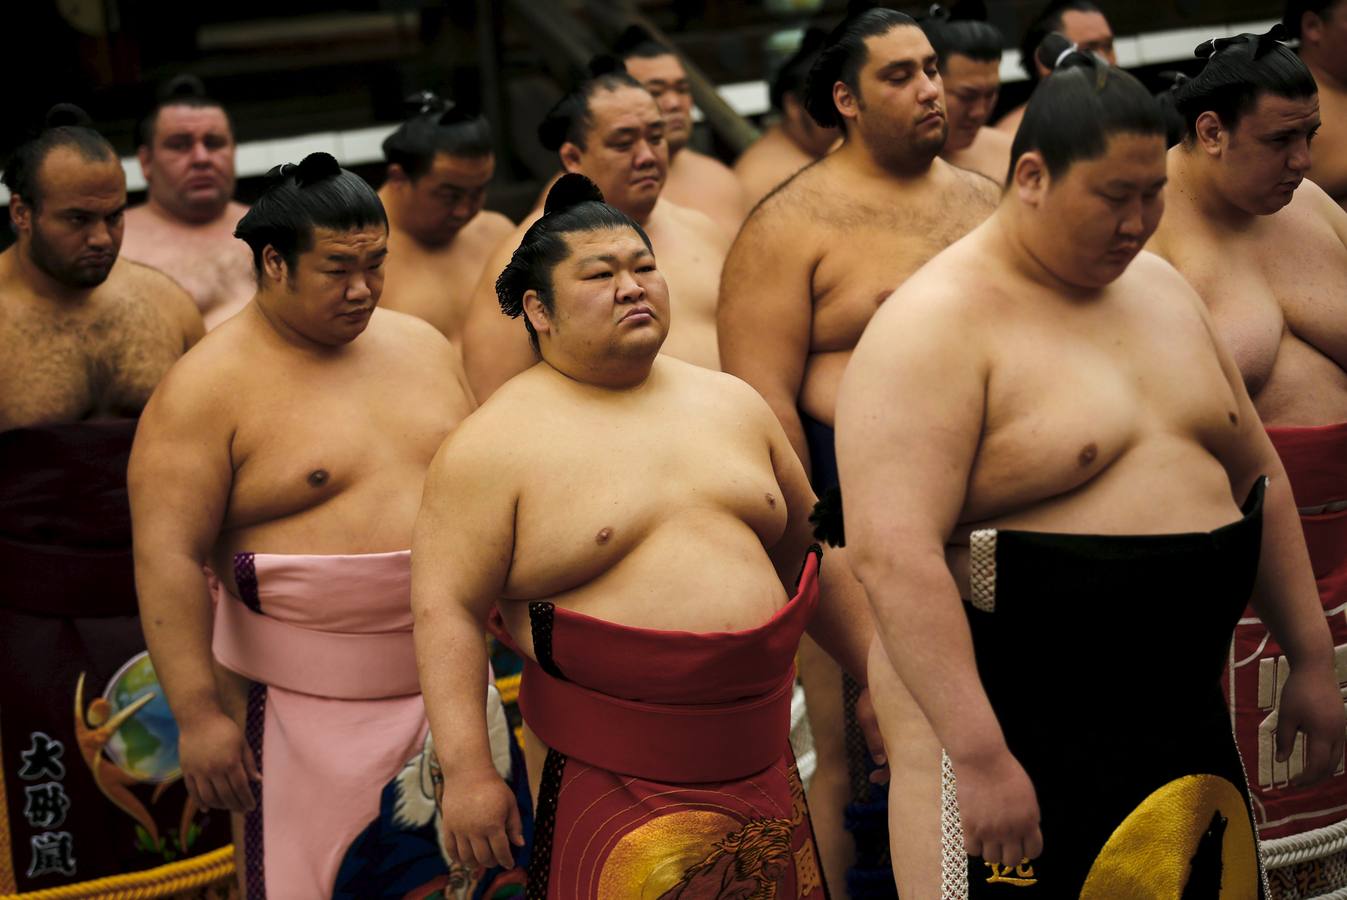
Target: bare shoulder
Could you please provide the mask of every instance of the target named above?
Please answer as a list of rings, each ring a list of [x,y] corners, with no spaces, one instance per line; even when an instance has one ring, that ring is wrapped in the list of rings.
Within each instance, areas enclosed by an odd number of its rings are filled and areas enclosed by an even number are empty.
[[[200,312],[191,295],[171,277],[157,269],[123,257],[115,265],[108,284],[115,302],[152,308],[180,329],[189,343],[195,343],[204,332]]]
[[[148,299],[171,306],[184,302],[194,305],[189,293],[171,277],[160,270],[151,266],[128,259],[119,258],[112,272],[109,283],[120,292],[133,292],[137,298]]]
[[[1296,190],[1287,211],[1329,224],[1341,233],[1347,223],[1347,212],[1318,183],[1306,178]]]
[[[545,419],[547,410],[555,408],[557,398],[543,374],[534,366],[503,384],[457,427],[449,439],[457,445],[456,454],[481,455],[485,461],[494,456],[502,458],[537,452],[537,448],[546,446],[545,426],[540,426],[540,420]]]
[[[997,264],[984,246],[983,229],[976,229],[940,252],[908,278],[883,302],[866,330],[898,329],[917,341],[926,328],[947,328],[971,336],[989,319],[1001,319],[1015,300],[1005,289],[1006,280],[999,274]]]
[[[978,131],[976,139],[985,142],[987,146],[994,148],[999,151],[1009,152],[1013,144],[1014,138],[1013,134],[988,126],[984,126]]]
[[[225,218],[232,226],[236,226],[238,222],[250,209],[250,207],[242,203],[235,201],[230,201],[225,212]]]
[[[542,216],[541,208],[531,211],[517,226],[513,225],[507,229],[503,229],[496,233],[492,242],[493,248],[493,256],[504,257],[507,261],[518,247],[530,227]]]
[[[486,242],[493,247],[506,237],[515,231],[517,225],[510,219],[497,211],[483,210],[473,219],[471,226],[478,235],[478,239]]]
[[[942,159],[936,162],[948,168],[952,183],[958,192],[949,199],[954,202],[963,201],[976,210],[992,210],[999,204],[1002,196],[1002,187],[983,174],[946,163]]]
[[[1143,283],[1152,282],[1158,287],[1181,290],[1187,293],[1195,293],[1184,277],[1172,263],[1162,256],[1149,250],[1142,250],[1127,268],[1125,274],[1125,278]]]
[[[719,225],[702,211],[685,206],[681,206],[667,200],[661,200],[662,211],[667,215],[670,221],[676,223],[683,233],[703,242],[727,247],[728,241]]]
[[[838,181],[833,175],[829,158],[825,156],[803,167],[781,183],[759,202],[750,215],[750,220],[760,215],[767,220],[783,215],[793,216],[802,208],[825,208],[838,202],[836,190]]]
[[[404,345],[405,349],[418,350],[437,351],[450,345],[448,341],[440,331],[422,318],[398,311],[379,307],[374,310],[367,328],[369,334],[391,339]]]
[[[735,248],[742,244],[757,250],[768,249],[789,250],[797,254],[801,248],[800,240],[806,240],[813,230],[813,223],[830,217],[834,207],[840,202],[835,191],[830,192],[833,180],[823,167],[826,158],[805,166],[770,191],[752,210],[745,221],[735,242]]]
[[[391,309],[375,308],[366,331],[357,341],[363,341],[379,353],[382,366],[386,363],[387,371],[400,373],[399,378],[414,378],[418,384],[438,383],[445,378],[461,381],[461,364],[459,352],[438,329],[419,317]]]
[[[233,412],[235,400],[245,393],[244,382],[257,371],[244,350],[250,343],[244,314],[224,323],[198,342],[173,364],[160,381],[142,415],[142,420],[154,423],[175,422],[193,422],[232,423],[235,419]]]
[[[735,180],[732,169],[720,160],[687,147],[683,152],[687,155],[691,170],[700,178],[721,179]]]
[[[1139,300],[1158,315],[1171,313],[1176,309],[1189,307],[1205,320],[1208,316],[1207,307],[1203,299],[1185,276],[1166,258],[1149,250],[1143,250],[1138,254],[1117,283],[1121,287],[1129,291],[1129,297]]]
[[[145,202],[140,204],[133,206],[127,208],[124,214],[124,221],[126,225],[131,226],[127,233],[128,235],[139,231],[141,225],[149,220],[152,216],[148,206]]]

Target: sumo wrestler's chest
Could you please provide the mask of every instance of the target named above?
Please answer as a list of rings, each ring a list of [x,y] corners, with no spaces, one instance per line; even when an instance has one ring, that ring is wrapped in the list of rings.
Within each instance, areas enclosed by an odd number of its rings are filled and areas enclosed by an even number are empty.
[[[120,306],[61,316],[46,315],[10,306],[0,318],[0,419],[19,424],[41,421],[74,421],[105,416],[139,416],[158,382],[182,352],[181,337],[168,322],[152,314]]]

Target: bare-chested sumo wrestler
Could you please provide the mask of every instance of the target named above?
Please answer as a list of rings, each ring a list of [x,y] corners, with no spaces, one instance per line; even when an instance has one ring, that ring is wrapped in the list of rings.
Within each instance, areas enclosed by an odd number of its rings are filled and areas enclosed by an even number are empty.
[[[679,56],[669,47],[656,40],[639,26],[632,26],[618,38],[613,52],[626,64],[628,72],[647,89],[656,100],[664,120],[669,159],[664,195],[676,204],[702,212],[718,224],[729,238],[733,238],[748,210],[739,182],[730,168],[715,158],[699,152],[689,146],[693,130],[693,100],[687,73]]]
[[[246,896],[325,897],[342,891],[343,860],[353,841],[379,817],[384,786],[423,748],[426,726],[412,649],[409,545],[427,467],[438,445],[473,405],[451,346],[433,327],[415,317],[379,309],[388,231],[383,207],[372,188],[325,153],[269,172],[269,186],[237,228],[256,261],[257,293],[249,306],[211,334],[170,372],[146,408],[129,470],[138,584],[145,637],[180,728],[179,756],[188,787],[202,805],[236,812],[239,876]],[[487,671],[478,670],[479,701]]]
[[[147,185],[147,202],[127,211],[123,255],[168,274],[192,295],[209,330],[239,311],[251,298],[256,286],[247,249],[232,234],[246,207],[234,201],[236,147],[231,122],[222,105],[206,96],[199,79],[184,75],[166,84],[161,100],[140,125],[138,157]]]
[[[677,315],[661,352],[706,368],[719,369],[715,314],[720,273],[730,241],[704,213],[675,204],[663,196],[669,156],[663,117],[651,94],[610,58],[599,57],[591,64],[596,73],[556,104],[538,128],[542,145],[557,152],[566,171],[584,174],[598,185],[607,201],[642,225],[660,255],[661,269],[677,305]],[[541,213],[535,212],[497,247],[475,290],[464,337],[464,363],[477,399],[483,401],[504,382],[537,362],[536,353],[519,329],[499,314],[494,275],[505,267],[523,235]]]
[[[797,50],[782,64],[769,84],[769,98],[772,110],[779,119],[766,128],[761,137],[747,148],[735,162],[733,169],[743,188],[748,209],[752,209],[769,193],[804,167],[823,157],[838,139],[838,128],[820,126],[805,109],[804,90],[807,76],[827,34],[824,29],[813,27],[806,31]]]
[[[1336,682],[1347,687],[1347,520],[1340,511],[1347,507],[1347,313],[1337,303],[1347,290],[1347,214],[1305,174],[1319,156],[1320,96],[1308,67],[1273,34],[1217,39],[1198,48],[1208,59],[1202,71],[1173,94],[1187,134],[1169,154],[1169,197],[1165,218],[1150,245],[1184,275],[1206,302],[1218,333],[1230,351],[1290,480],[1337,654]],[[1228,699],[1255,796],[1257,819],[1270,863],[1273,889],[1313,884],[1312,897],[1347,888],[1347,874],[1339,874],[1347,854],[1334,844],[1347,816],[1347,776],[1338,771],[1328,783],[1308,788],[1291,784],[1306,762],[1300,748],[1286,760],[1270,733],[1280,710],[1276,689],[1287,656],[1252,609],[1239,624],[1226,675]],[[1297,852],[1290,865],[1282,865],[1292,844]]]
[[[137,618],[125,473],[137,418],[166,370],[204,334],[201,318],[187,293],[154,269],[119,258],[127,198],[124,172],[115,151],[77,107],[61,105],[49,112],[45,127],[25,139],[4,163],[4,183],[10,192],[9,216],[18,240],[0,256],[0,628],[0,833],[0,891],[24,893],[63,888],[88,896],[76,884],[118,874],[130,890],[149,886],[169,851],[186,867],[229,843],[228,828],[211,827],[167,769],[156,790],[103,749],[145,723],[143,700],[133,708],[115,709],[106,697],[118,675],[143,660],[145,646]],[[25,764],[40,758],[51,765]]]
[[[495,167],[489,124],[481,115],[474,115],[428,91],[407,98],[414,114],[382,143],[388,165],[387,180],[379,192],[389,217],[389,260],[386,266],[387,293],[382,307],[409,313],[430,322],[456,346],[460,346],[473,290],[483,273],[486,262],[500,242],[513,231],[513,223],[503,215],[482,209]]]
[[[994,25],[978,20],[950,19],[942,9],[938,9],[922,21],[922,27],[940,59],[940,73],[945,95],[949,132],[941,157],[950,163],[982,174],[998,183],[1003,183],[1007,175],[1012,135],[986,126],[999,96],[1003,37]]]
[[[1117,62],[1112,29],[1100,7],[1090,0],[1050,0],[1025,31],[1020,42],[1020,64],[1031,82],[1036,84],[1052,70],[1036,58],[1036,52],[1045,37],[1052,32],[1060,34],[1082,51],[1096,53],[1112,65]],[[1022,104],[1003,115],[993,127],[1011,135],[1015,133],[1024,114],[1027,104]]]
[[[1276,735],[1284,748],[1298,732],[1308,748],[1307,782],[1329,776],[1343,747],[1345,717],[1332,670],[1332,652],[1286,475],[1201,300],[1171,265],[1141,250],[1164,210],[1165,122],[1157,103],[1137,80],[1092,54],[1070,53],[1036,90],[1016,137],[1011,184],[995,216],[911,277],[875,317],[855,351],[838,399],[838,444],[850,561],[868,593],[881,635],[869,663],[874,683],[893,665],[927,714],[951,762],[947,827],[964,838],[947,845],[943,881],[913,896],[1001,896],[1151,899],[1187,896],[1263,897],[1252,810],[1219,679],[1234,628],[1250,598],[1291,658]]]
[[[1316,139],[1314,162],[1308,177],[1341,205],[1347,208],[1347,3],[1342,0],[1286,0],[1283,21],[1290,37],[1300,39],[1299,55],[1311,71],[1318,88],[1322,124]]]
[[[874,9],[847,20],[831,34],[809,77],[806,103],[820,125],[842,125],[844,144],[790,180],[760,204],[746,222],[725,264],[718,318],[724,368],[755,386],[773,409],[802,460],[810,467],[815,490],[821,495],[836,484],[831,431],[837,387],[853,347],[880,304],[918,267],[983,221],[994,209],[1001,190],[991,180],[938,159],[948,129],[936,54],[914,19],[887,9]],[[840,676],[806,642],[801,669],[821,768],[810,791],[830,879],[836,882],[852,854],[841,826],[843,807],[853,793],[844,761]],[[906,782],[908,771],[924,771],[890,755],[891,794],[909,805],[923,788]],[[906,716],[894,707],[887,719],[909,733],[924,727],[919,710],[909,703]],[[887,868],[879,858],[854,880],[866,878],[891,893]],[[871,814],[878,847],[882,854],[883,810]],[[927,755],[939,754],[932,735]],[[915,741],[903,747],[917,754]]]
[[[810,547],[811,490],[799,461],[764,401],[741,380],[658,353],[676,311],[648,235],[634,219],[605,203],[588,179],[568,173],[549,192],[544,215],[530,228],[498,281],[500,307],[540,350],[542,361],[502,387],[447,441],[433,462],[413,544],[417,658],[444,770],[446,846],[467,864],[508,864],[522,840],[515,802],[491,770],[477,679],[485,660],[480,630],[487,621],[526,658],[520,697],[538,809],[528,882],[529,896],[557,900],[622,900],[638,896],[770,896],[821,899],[826,895],[788,735],[795,649],[806,628],[858,678],[872,633],[858,584]]]

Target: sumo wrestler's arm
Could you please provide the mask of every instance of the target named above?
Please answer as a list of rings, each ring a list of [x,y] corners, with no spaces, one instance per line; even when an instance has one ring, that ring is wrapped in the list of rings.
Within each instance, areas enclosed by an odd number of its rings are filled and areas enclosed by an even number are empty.
[[[820,569],[820,595],[818,608],[808,627],[809,636],[845,670],[863,689],[856,706],[857,721],[877,766],[884,767],[884,744],[869,695],[867,666],[870,644],[876,632],[863,588],[852,573],[842,548],[826,550]],[[793,593],[808,547],[815,542],[810,519],[816,500],[801,463],[780,425],[762,399],[751,391],[746,391],[746,400],[754,406],[767,438],[774,472],[787,512],[787,523],[782,536],[769,552],[787,593]],[[870,779],[877,782],[887,781],[887,770],[882,769]]]
[[[758,207],[745,223],[727,255],[722,271],[717,311],[717,329],[722,369],[748,382],[762,395],[780,422],[793,449],[808,471],[810,456],[797,405],[810,350],[813,309],[811,290],[814,256],[800,244],[805,229],[783,216],[778,205],[768,203]]]
[[[446,440],[430,466],[412,542],[412,603],[416,652],[421,685],[445,789],[441,805],[446,850],[459,862],[469,867],[513,866],[511,845],[523,845],[522,825],[515,797],[500,777],[492,762],[485,710],[488,664],[484,636],[486,618],[503,591],[513,555],[516,498],[509,475],[508,453],[491,440],[479,420],[470,419]]]
[[[828,550],[820,569],[820,600],[818,609],[808,629],[811,636],[836,662],[862,686],[867,685],[866,668],[870,642],[875,632],[862,585],[852,576],[841,551]],[[775,567],[788,593],[793,594],[805,555],[810,545],[815,543],[809,518],[817,500],[801,464],[782,429],[760,397],[745,390],[745,401],[752,404],[767,438],[774,472],[787,513],[787,523],[782,536],[769,551]]]
[[[878,311],[858,345],[841,386],[837,411],[837,439],[849,562],[866,590],[883,648],[951,758],[956,773],[967,851],[989,861],[1013,866],[1042,852],[1037,797],[1026,773],[1011,754],[977,672],[971,638],[960,594],[946,561],[945,546],[962,513],[968,479],[981,436],[990,366],[974,314],[932,286],[932,279],[913,278]]]
[[[1323,612],[1302,529],[1288,477],[1247,392],[1236,364],[1217,338],[1214,324],[1202,300],[1176,274],[1176,289],[1183,291],[1203,320],[1237,403],[1237,421],[1230,439],[1213,450],[1226,469],[1237,499],[1242,501],[1258,477],[1266,475],[1269,481],[1264,503],[1262,542],[1252,605],[1286,655],[1292,669],[1281,695],[1275,736],[1276,758],[1283,762],[1290,756],[1298,734],[1305,735],[1305,767],[1294,783],[1309,785],[1332,775],[1343,756],[1347,722],[1336,675],[1332,639]]]
[[[502,313],[495,289],[496,280],[508,264],[533,219],[529,219],[497,246],[486,265],[470,300],[462,341],[463,361],[473,393],[479,403],[484,403],[502,384],[539,361],[530,344],[523,323],[517,318],[509,318]]]
[[[130,460],[128,475],[134,545],[135,573],[142,625],[152,661],[179,729],[179,752],[185,785],[199,806],[245,812],[255,805],[249,781],[261,778],[240,727],[223,708],[212,661],[212,606],[203,572],[223,520],[233,478],[230,450],[229,399],[205,380],[190,358],[174,367],[157,389],[141,417]]]

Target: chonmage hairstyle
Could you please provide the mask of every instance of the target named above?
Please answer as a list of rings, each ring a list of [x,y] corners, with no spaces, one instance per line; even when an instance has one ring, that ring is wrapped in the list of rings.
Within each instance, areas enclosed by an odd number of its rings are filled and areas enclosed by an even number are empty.
[[[430,91],[422,91],[408,96],[404,102],[411,116],[383,141],[382,148],[387,163],[399,165],[411,180],[415,181],[429,170],[437,154],[442,153],[456,157],[480,158],[491,154],[493,150],[489,124],[483,116],[471,114],[451,101],[442,98]]]
[[[1175,106],[1185,122],[1185,138],[1194,136],[1197,118],[1205,112],[1215,112],[1227,129],[1234,129],[1243,115],[1251,110],[1263,92],[1286,98],[1302,98],[1317,95],[1317,84],[1309,70],[1296,54],[1280,42],[1287,34],[1281,24],[1275,24],[1265,35],[1246,34],[1210,40],[1196,47],[1195,56],[1208,59],[1201,72],[1178,87],[1174,96]]]
[[[1001,59],[1004,41],[1000,31],[988,22],[971,19],[954,19],[944,7],[937,4],[931,7],[930,14],[919,23],[937,55],[942,69],[946,65],[950,55],[963,55],[980,62],[997,62]]]
[[[1302,36],[1301,32],[1304,13],[1314,13],[1323,19],[1329,9],[1334,6],[1337,0],[1286,0],[1284,7],[1282,21],[1289,36],[1299,40]]]
[[[612,52],[618,59],[625,60],[633,58],[649,59],[667,55],[676,55],[673,49],[657,39],[644,27],[634,24],[629,26],[618,36],[613,45]]]
[[[594,57],[588,64],[588,75],[578,82],[574,88],[557,102],[545,116],[538,128],[539,139],[544,148],[556,152],[568,141],[585,150],[587,132],[593,125],[589,101],[600,91],[613,92],[625,86],[645,90],[641,83],[627,73],[625,66],[618,58],[606,54]]]
[[[802,101],[808,74],[823,47],[827,34],[821,27],[810,27],[805,32],[796,51],[780,65],[770,82],[769,89],[769,98],[771,107],[778,111],[784,110],[784,97],[789,94]]]
[[[612,228],[628,227],[635,231],[647,248],[653,252],[651,241],[640,224],[619,210],[605,203],[598,187],[586,177],[577,173],[568,173],[559,178],[547,194],[543,214],[526,232],[508,264],[496,280],[496,294],[503,313],[511,318],[522,317],[531,342],[536,351],[539,346],[536,330],[523,312],[524,295],[530,290],[536,291],[543,306],[550,314],[554,308],[552,273],[556,265],[568,257],[571,251],[564,238],[564,234]]]
[[[1047,35],[1061,30],[1063,26],[1063,18],[1066,12],[1097,13],[1103,14],[1101,8],[1089,0],[1050,0],[1027,28],[1020,41],[1020,64],[1031,82],[1036,82],[1040,79],[1034,63],[1036,50]]]
[[[267,186],[263,194],[238,223],[234,235],[248,244],[253,254],[255,269],[260,278],[263,267],[263,251],[270,244],[281,256],[293,276],[299,254],[312,249],[315,228],[345,231],[373,226],[388,227],[384,208],[376,192],[359,176],[342,168],[330,153],[310,153],[298,164],[277,165],[267,173]]]
[[[51,107],[45,115],[42,127],[32,132],[10,155],[4,164],[2,181],[11,194],[19,196],[36,211],[40,207],[41,195],[37,174],[43,162],[51,151],[59,147],[71,147],[87,162],[100,162],[117,158],[115,151],[109,142],[93,128],[90,117],[76,105],[61,103]]]
[[[137,135],[140,146],[152,146],[155,136],[159,114],[164,108],[172,106],[182,106],[194,108],[218,108],[224,114],[232,133],[232,122],[223,106],[216,100],[208,96],[204,84],[198,77],[188,74],[181,74],[162,84],[156,93],[156,103],[137,126]]]
[[[825,127],[837,127],[843,124],[833,99],[833,87],[840,80],[854,93],[859,93],[857,75],[868,59],[867,39],[885,34],[899,26],[917,26],[916,20],[906,14],[881,7],[862,10],[846,18],[829,33],[806,79],[804,100],[806,109],[818,124]]]
[[[1119,133],[1166,136],[1165,119],[1159,103],[1136,78],[1090,53],[1080,52],[1060,34],[1050,33],[1037,50],[1037,59],[1053,72],[1034,90],[1012,145],[1008,182],[1020,157],[1033,150],[1042,154],[1051,177],[1058,177],[1078,161],[1098,158],[1106,152],[1109,139]]]
[[[1174,70],[1167,70],[1157,73],[1157,80],[1165,86],[1155,96],[1161,107],[1166,121],[1166,144],[1171,148],[1182,142],[1186,132],[1186,127],[1183,117],[1178,111],[1175,98],[1180,87],[1190,79],[1186,73]]]

